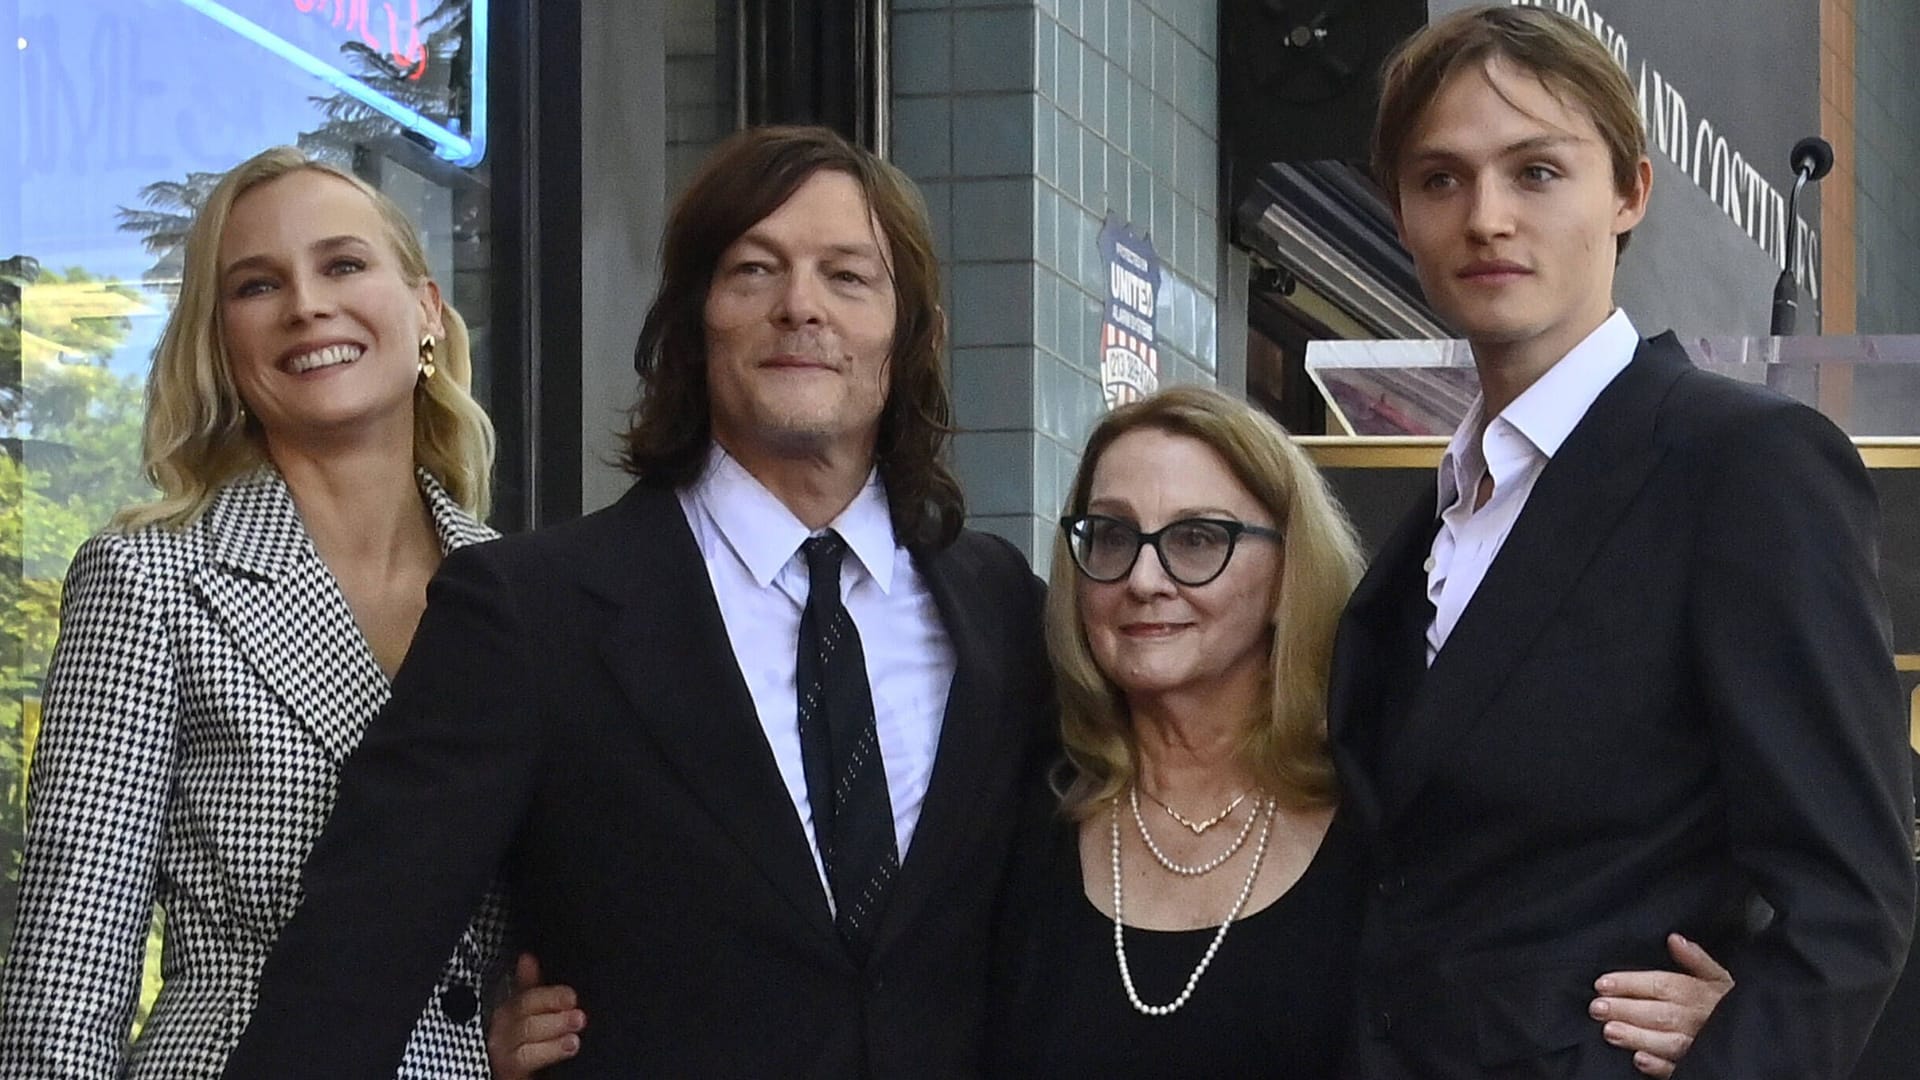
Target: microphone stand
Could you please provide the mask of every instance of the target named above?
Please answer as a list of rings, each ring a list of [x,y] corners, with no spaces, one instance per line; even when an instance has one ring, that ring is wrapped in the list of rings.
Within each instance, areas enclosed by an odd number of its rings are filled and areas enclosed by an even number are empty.
[[[1818,181],[1830,173],[1834,160],[1833,149],[1827,141],[1816,136],[1801,139],[1794,147],[1790,159],[1795,175],[1795,181],[1789,197],[1786,225],[1786,245],[1785,266],[1776,283],[1773,296],[1770,333],[1775,337],[1794,334],[1799,302],[1799,289],[1796,272],[1800,254],[1797,205],[1803,188],[1810,182]]]

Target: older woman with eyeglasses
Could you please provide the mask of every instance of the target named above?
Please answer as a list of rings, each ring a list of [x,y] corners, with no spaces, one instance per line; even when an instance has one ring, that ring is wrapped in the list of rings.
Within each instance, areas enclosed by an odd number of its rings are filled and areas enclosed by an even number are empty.
[[[1270,419],[1213,391],[1177,387],[1109,413],[1089,439],[1054,548],[1047,616],[1066,758],[1050,792],[1036,792],[1033,820],[1052,824],[1027,845],[1008,892],[994,1075],[1047,1077],[1192,1076],[1338,1077],[1352,1034],[1352,974],[1369,865],[1365,839],[1341,814],[1325,737],[1326,686],[1336,624],[1362,564],[1353,531],[1312,464]],[[1724,988],[1672,974],[1656,978],[1650,994],[1675,1007],[1661,1030],[1636,1029],[1631,1046],[1677,1058]]]

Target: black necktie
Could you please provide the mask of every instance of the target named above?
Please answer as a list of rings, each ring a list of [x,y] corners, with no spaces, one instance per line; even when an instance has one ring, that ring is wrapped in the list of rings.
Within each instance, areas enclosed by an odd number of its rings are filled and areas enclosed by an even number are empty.
[[[840,569],[848,547],[837,533],[830,531],[803,543],[810,578],[808,598],[800,623],[796,672],[801,750],[815,832],[834,902],[836,926],[856,959],[865,960],[875,927],[899,864],[888,788],[876,730],[874,708],[858,631],[840,599]]]

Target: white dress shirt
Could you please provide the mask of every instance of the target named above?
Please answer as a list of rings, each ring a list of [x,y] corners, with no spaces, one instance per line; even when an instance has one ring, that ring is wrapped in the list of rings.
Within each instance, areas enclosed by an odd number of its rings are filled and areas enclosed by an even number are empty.
[[[809,574],[801,546],[813,533],[772,493],[715,443],[701,477],[678,494],[708,571],[733,651],[773,755],[808,838],[824,890],[827,883],[811,812],[798,729],[796,658],[801,617],[809,591]],[[841,565],[841,597],[860,635],[894,820],[898,854],[904,863],[931,774],[955,666],[954,652],[930,592],[906,549],[895,542],[886,493],[875,472],[853,501],[830,525],[846,541],[852,556]]]
[[[1429,597],[1436,614],[1427,631],[1427,661],[1431,666],[1507,538],[1543,469],[1609,383],[1630,363],[1640,344],[1639,334],[1623,311],[1617,310],[1493,419],[1483,423],[1484,398],[1477,396],[1443,457],[1438,473],[1438,504],[1443,510],[1427,567]],[[1474,504],[1483,476],[1492,476],[1492,494],[1476,511]]]

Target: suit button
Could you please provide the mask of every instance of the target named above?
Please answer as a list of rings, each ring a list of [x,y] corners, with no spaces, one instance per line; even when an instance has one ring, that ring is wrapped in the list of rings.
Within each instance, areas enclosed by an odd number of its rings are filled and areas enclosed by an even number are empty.
[[[441,1010],[447,1019],[457,1025],[465,1025],[477,1015],[479,1006],[478,996],[472,988],[464,984],[456,983],[449,986],[441,992],[439,999]]]

